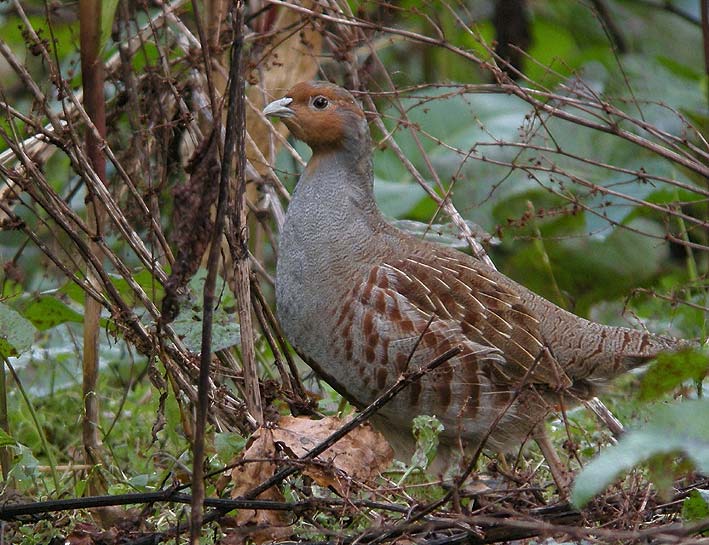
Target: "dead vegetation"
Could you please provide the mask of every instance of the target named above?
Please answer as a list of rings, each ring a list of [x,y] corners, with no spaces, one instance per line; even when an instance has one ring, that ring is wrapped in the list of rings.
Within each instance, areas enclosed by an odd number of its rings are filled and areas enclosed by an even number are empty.
[[[124,342],[149,362],[146,378],[161,401],[152,432],[154,438],[164,428],[163,400],[170,395],[179,405],[185,440],[192,444],[209,439],[212,432],[236,431],[249,442],[228,469],[206,476],[204,531],[192,520],[192,537],[226,544],[294,539],[310,543],[501,543],[533,537],[591,543],[702,543],[709,524],[706,515],[689,524],[680,515],[691,490],[707,488],[706,478],[690,469],[678,473],[669,496],[660,496],[643,471],[636,470],[581,511],[559,500],[543,456],[531,448],[507,457],[476,451],[443,480],[391,465],[391,454],[370,426],[341,418],[336,406],[283,339],[270,305],[279,231],[293,178],[306,162],[279,126],[273,127],[261,113],[263,105],[298,81],[324,77],[353,89],[366,108],[378,148],[432,198],[430,221],[453,222],[457,234],[478,255],[486,255],[476,230],[463,218],[468,211],[450,197],[477,164],[503,169],[480,202],[494,201],[514,172],[555,198],[548,207],[525,205],[498,225],[496,236],[514,235],[544,245],[538,226],[547,218],[588,216],[658,244],[671,243],[700,266],[685,285],[658,296],[705,314],[709,148],[702,134],[682,112],[657,104],[680,128],[655,125],[640,108],[624,108],[580,77],[567,77],[545,66],[554,84],[533,80],[498,56],[495,47],[475,29],[474,16],[464,4],[441,2],[434,9],[452,28],[443,29],[424,9],[392,3],[362,3],[357,13],[343,0],[230,2],[215,0],[194,6],[179,0],[151,3],[119,2],[112,28],[112,53],[105,56],[105,132],[98,126],[75,79],[59,59],[56,14],[49,3],[40,33],[20,2],[11,3],[22,22],[26,59],[0,39],[0,51],[22,91],[0,87],[4,151],[0,158],[2,231],[20,233],[26,243],[4,266],[9,279],[22,259],[22,248],[33,247],[56,286],[68,281],[100,310],[102,339]],[[190,524],[176,506],[202,497],[185,495],[191,474],[156,493],[108,496],[109,460],[101,441],[93,438],[84,460],[99,477],[91,498],[36,503],[37,498],[6,499],[0,509],[11,543],[28,527],[42,527],[36,516],[51,516],[71,544],[178,542]],[[434,106],[435,100],[466,99],[470,95],[517,97],[514,106],[525,110],[516,139],[502,139],[478,117],[469,119],[487,138],[478,142],[447,139],[422,124],[414,111]],[[402,77],[393,61],[410,51],[426,50],[441,62],[458,62],[489,83],[441,84]],[[608,136],[683,173],[594,158],[562,138],[569,128]],[[238,339],[220,332],[195,347],[175,320],[196,304],[195,314],[215,331],[221,319],[239,323]],[[575,472],[587,458],[562,411],[555,440],[565,468]],[[580,434],[591,451],[613,440],[599,423]],[[201,267],[208,279],[200,300],[189,299],[189,281]],[[91,508],[101,522],[76,524],[71,516],[48,513]],[[677,197],[663,200],[636,190],[634,184],[660,186]],[[653,224],[614,216],[612,207],[632,207],[640,218],[660,218]],[[95,511],[109,505],[143,504],[142,511]],[[56,164],[68,164],[66,180],[52,175]],[[87,410],[89,430],[101,416],[97,409]],[[197,476],[206,467],[204,451],[196,457]],[[599,172],[614,178],[617,183],[598,183]],[[40,62],[45,80],[27,67]],[[240,53],[240,69],[234,72],[233,51]],[[168,523],[159,516],[162,509],[174,512]],[[195,422],[195,413],[206,418],[208,429]],[[105,176],[97,166],[97,152],[106,165]],[[230,147],[223,135],[240,133]],[[402,377],[401,389],[417,377]],[[199,313],[217,306],[210,318]],[[86,136],[99,143],[93,152]],[[578,237],[558,232],[551,238]]]

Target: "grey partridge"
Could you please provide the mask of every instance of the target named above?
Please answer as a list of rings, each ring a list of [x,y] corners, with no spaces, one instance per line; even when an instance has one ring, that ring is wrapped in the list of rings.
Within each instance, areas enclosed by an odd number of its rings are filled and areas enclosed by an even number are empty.
[[[368,125],[362,109],[348,91],[326,82],[306,82],[295,85],[284,97],[269,104],[263,114],[281,118],[294,136],[309,145],[313,153],[293,193],[280,237],[276,284],[277,315],[288,339],[309,365],[344,397],[358,407],[365,407],[392,384],[405,369],[421,368],[452,347],[461,347],[461,353],[402,392],[379,412],[374,423],[397,449],[411,450],[411,421],[416,414],[436,415],[446,428],[440,438],[442,444],[477,446],[488,435],[486,446],[500,451],[520,444],[561,399],[566,407],[594,394],[594,387],[664,351],[679,348],[683,341],[626,328],[606,326],[575,316],[534,293],[479,260],[461,252],[414,237],[389,225],[378,209],[373,194],[372,149]]]

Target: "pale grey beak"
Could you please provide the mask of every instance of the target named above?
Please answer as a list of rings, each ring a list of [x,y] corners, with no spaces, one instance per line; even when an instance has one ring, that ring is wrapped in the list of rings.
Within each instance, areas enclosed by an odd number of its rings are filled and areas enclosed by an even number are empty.
[[[267,116],[273,116],[283,118],[293,117],[296,113],[291,108],[287,107],[292,103],[293,99],[289,97],[284,97],[268,104],[263,110],[263,114]]]

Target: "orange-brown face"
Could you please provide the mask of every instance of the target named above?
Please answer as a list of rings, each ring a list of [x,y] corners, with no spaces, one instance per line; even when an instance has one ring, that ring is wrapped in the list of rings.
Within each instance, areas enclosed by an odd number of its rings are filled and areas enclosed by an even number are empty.
[[[280,117],[294,136],[309,145],[313,150],[340,146],[357,125],[365,121],[364,113],[350,93],[329,83],[319,82],[302,82],[297,84],[282,98],[267,105],[263,112],[267,115]]]

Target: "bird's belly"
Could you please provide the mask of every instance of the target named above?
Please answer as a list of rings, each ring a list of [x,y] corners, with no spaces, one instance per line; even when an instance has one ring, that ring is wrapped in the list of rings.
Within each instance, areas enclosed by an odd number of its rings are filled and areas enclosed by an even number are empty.
[[[379,410],[373,423],[392,444],[399,455],[405,457],[411,454],[415,445],[411,431],[413,418],[421,414],[434,416],[445,426],[440,438],[442,444],[454,448],[461,444],[473,449],[486,439],[488,448],[504,450],[518,446],[547,413],[550,405],[536,394],[525,395],[513,400],[510,389],[500,390],[490,383],[483,383],[474,394],[467,391],[470,374],[455,359],[409,385]],[[344,343],[334,336],[329,343],[322,343],[311,336],[307,326],[315,320],[337,321],[336,313],[324,310],[321,315],[308,314],[301,309],[279,307],[279,314],[291,342],[314,370],[344,397],[361,409],[373,402],[398,380],[402,373],[392,364],[372,366],[364,353],[358,353],[357,347],[366,346],[367,339],[356,335]],[[411,369],[429,362],[414,361],[411,365]],[[351,342],[354,354],[347,354]],[[391,352],[392,362],[396,357],[396,352]],[[488,438],[490,427],[495,428]]]
[[[324,379],[343,396],[358,406],[366,405],[369,401],[371,392],[363,380],[358,368],[342,357],[342,353],[338,348],[340,340],[330,333],[336,310],[336,303],[344,299],[345,293],[337,293],[333,287],[330,275],[343,274],[334,266],[312,266],[312,261],[304,254],[286,252],[281,254],[277,267],[276,288],[276,303],[277,315],[285,336],[303,359]],[[329,271],[324,276],[322,271]]]

